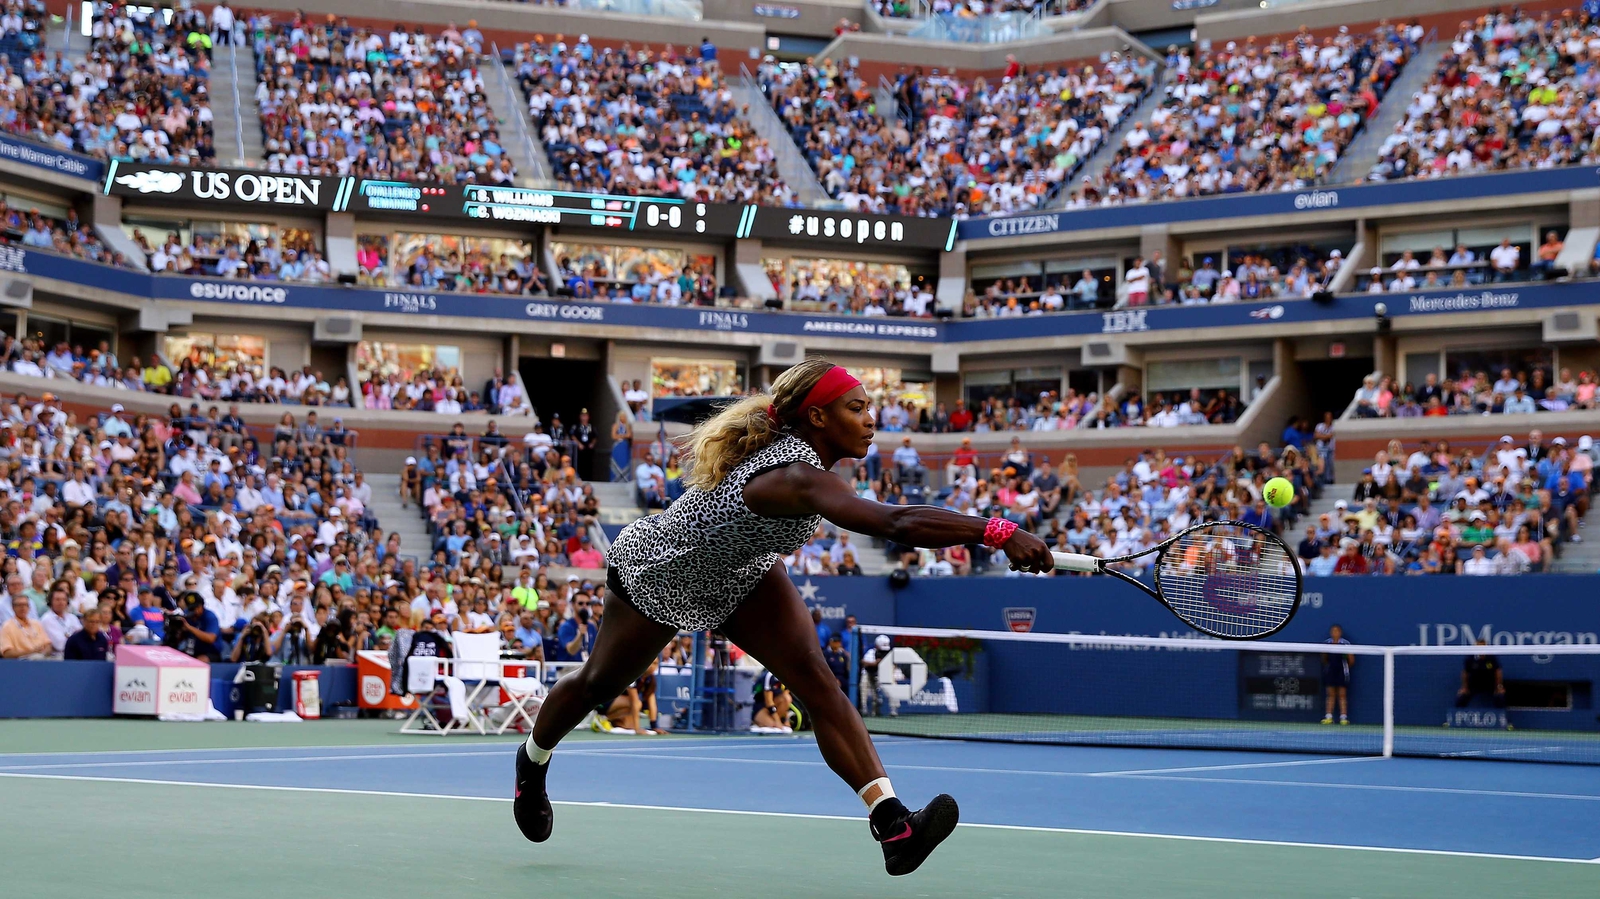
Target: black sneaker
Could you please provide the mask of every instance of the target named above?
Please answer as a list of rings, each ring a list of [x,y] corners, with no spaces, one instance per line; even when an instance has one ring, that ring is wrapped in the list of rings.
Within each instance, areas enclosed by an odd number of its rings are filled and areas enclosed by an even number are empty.
[[[941,794],[933,799],[925,808],[901,817],[880,828],[873,826],[873,835],[882,845],[887,873],[892,876],[906,875],[915,871],[940,843],[950,835],[958,823],[959,813],[956,801],[948,794]]]
[[[550,838],[553,827],[553,811],[546,792],[545,779],[549,764],[537,765],[528,757],[525,745],[519,745],[517,749],[516,768],[516,788],[514,796],[514,817],[521,832],[531,842],[544,842]]]

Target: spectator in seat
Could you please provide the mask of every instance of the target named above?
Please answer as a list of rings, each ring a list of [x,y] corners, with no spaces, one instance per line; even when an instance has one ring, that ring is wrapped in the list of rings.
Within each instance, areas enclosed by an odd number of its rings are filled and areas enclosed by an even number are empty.
[[[14,592],[11,596],[11,616],[0,628],[0,658],[8,659],[39,660],[51,658],[52,644],[49,635],[38,618],[33,615],[32,604],[25,595]]]
[[[569,560],[572,566],[579,568],[596,569],[605,567],[604,556],[594,547],[589,536],[585,534],[578,538],[580,545],[577,550],[569,554]]]
[[[899,483],[923,484],[926,474],[926,468],[922,465],[919,454],[912,444],[912,439],[909,435],[902,438],[901,446],[894,451],[893,456]]]
[[[1489,559],[1484,546],[1480,544],[1472,547],[1471,555],[1467,560],[1457,562],[1457,574],[1480,576],[1486,576],[1498,574],[1498,569],[1494,560]]]
[[[1520,248],[1512,244],[1510,237],[1502,238],[1499,245],[1490,251],[1489,257],[1495,282],[1503,282],[1512,280],[1520,266]]]
[[[40,622],[49,636],[51,643],[51,658],[61,659],[68,639],[83,627],[78,616],[68,611],[72,589],[66,580],[58,580],[51,588],[47,603],[47,609],[40,618]]]
[[[1369,573],[1369,568],[1366,557],[1361,554],[1359,540],[1346,538],[1341,543],[1341,553],[1334,566],[1334,574],[1339,575],[1364,575]]]
[[[1554,230],[1546,233],[1544,242],[1537,249],[1536,258],[1531,267],[1534,278],[1538,280],[1548,279],[1556,275],[1555,263],[1564,247],[1564,242],[1558,238]]]
[[[71,635],[66,641],[63,652],[63,660],[106,661],[111,651],[111,645],[105,626],[110,614],[99,609],[89,609],[82,617],[82,628]]]
[[[640,503],[645,509],[663,508],[667,505],[665,472],[657,463],[652,450],[646,450],[643,459],[635,468],[635,484]]]
[[[1320,542],[1319,555],[1306,562],[1306,571],[1310,576],[1321,577],[1331,576],[1335,574],[1337,564],[1342,557],[1335,555],[1335,548],[1331,542]]]

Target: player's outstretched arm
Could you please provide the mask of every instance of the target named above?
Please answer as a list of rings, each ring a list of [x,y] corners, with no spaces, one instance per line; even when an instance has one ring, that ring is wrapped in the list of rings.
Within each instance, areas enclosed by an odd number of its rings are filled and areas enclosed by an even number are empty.
[[[888,505],[859,498],[846,482],[831,473],[800,463],[753,478],[743,490],[748,507],[759,515],[777,517],[819,515],[843,529],[903,545],[934,548],[983,543],[987,520],[926,505]],[[1025,571],[1049,571],[1055,564],[1046,543],[1019,527],[1002,548],[1013,568]]]

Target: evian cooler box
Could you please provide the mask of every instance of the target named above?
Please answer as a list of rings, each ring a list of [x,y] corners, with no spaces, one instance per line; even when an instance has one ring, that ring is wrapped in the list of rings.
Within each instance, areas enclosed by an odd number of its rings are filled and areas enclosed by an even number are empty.
[[[169,647],[118,645],[115,656],[113,714],[144,715],[187,714],[204,714],[210,707],[209,689],[210,679],[209,665]]]

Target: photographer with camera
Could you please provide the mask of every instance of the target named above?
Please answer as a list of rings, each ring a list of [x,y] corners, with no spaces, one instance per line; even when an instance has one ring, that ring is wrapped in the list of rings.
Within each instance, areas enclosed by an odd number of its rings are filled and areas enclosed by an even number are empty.
[[[346,630],[347,624],[353,617],[353,611],[348,610],[335,617],[330,617],[321,628],[315,640],[313,651],[314,664],[325,665],[331,660],[349,661],[350,655],[350,648]]]
[[[311,665],[313,656],[312,649],[314,641],[306,621],[299,617],[285,617],[282,627],[271,637],[272,661],[286,665]]]
[[[572,603],[573,615],[561,623],[557,633],[557,661],[586,661],[593,647],[598,630],[591,613],[591,606],[597,604],[587,593],[574,594]]]
[[[239,638],[235,643],[230,658],[231,662],[247,664],[265,663],[270,661],[272,654],[271,633],[264,613],[255,617],[247,624]]]
[[[164,624],[167,644],[192,657],[212,663],[221,662],[219,642],[220,627],[216,616],[205,608],[204,600],[198,592],[188,591],[181,596],[182,612],[170,611],[166,613]]]

